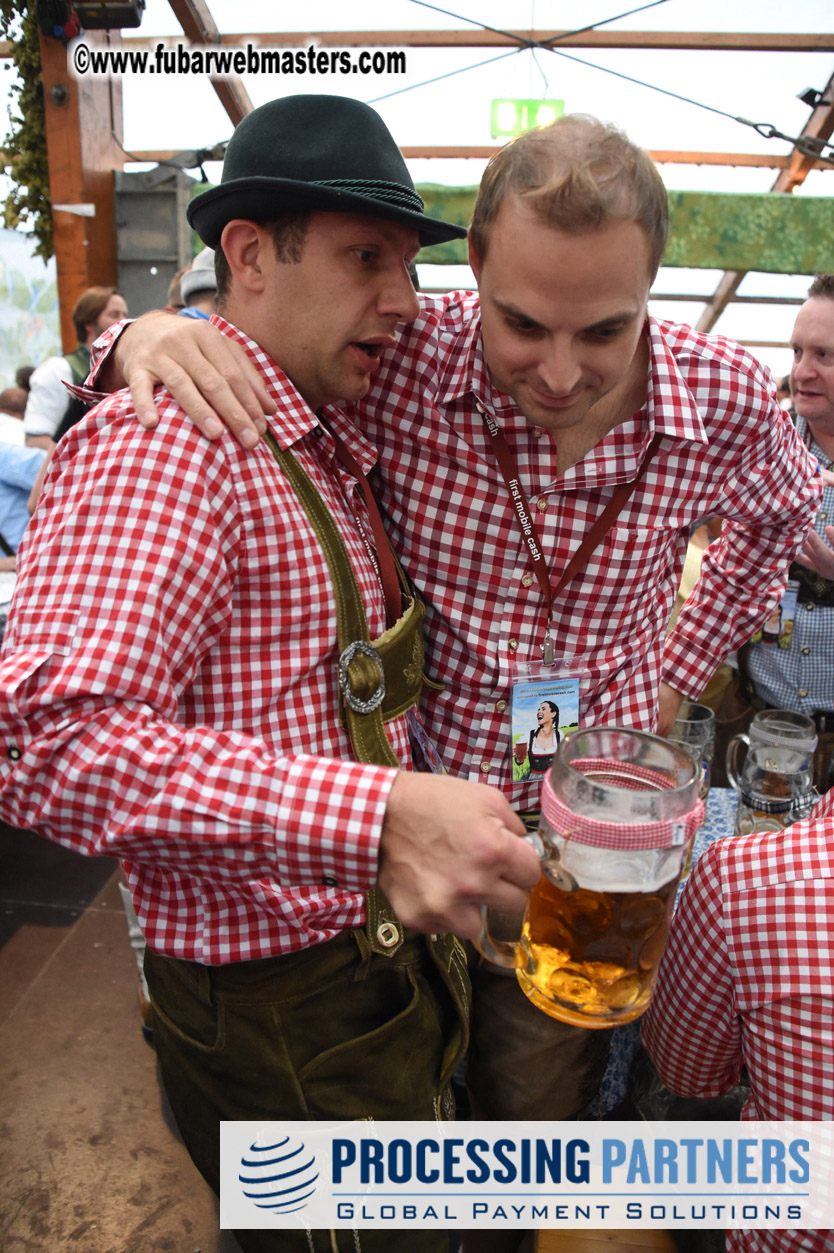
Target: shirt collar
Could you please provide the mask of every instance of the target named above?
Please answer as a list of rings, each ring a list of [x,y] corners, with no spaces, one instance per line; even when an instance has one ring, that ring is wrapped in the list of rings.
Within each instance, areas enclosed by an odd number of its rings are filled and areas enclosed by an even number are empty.
[[[794,419],[794,423],[797,433],[806,446],[817,459],[821,466],[831,469],[832,459],[815,440],[804,418],[797,414]]]
[[[437,398],[439,405],[450,404],[472,393],[478,402],[491,410],[504,407],[508,404],[515,407],[510,398],[492,388],[483,348],[480,313],[473,311],[472,316],[465,321],[461,330],[453,331],[454,349],[443,354],[444,364],[438,379]]]
[[[286,449],[310,432],[317,423],[317,418],[286,375],[263,348],[238,328],[218,314],[213,314],[210,320],[224,335],[238,343],[257,367],[270,398],[277,404],[277,412],[268,419],[270,429],[282,450]]]
[[[277,412],[267,419],[272,433],[281,449],[286,450],[315,430],[326,430],[319,417],[309,406],[286,375],[265,350],[238,328],[216,313],[209,319],[224,335],[241,345],[249,358],[255,363],[271,398],[277,404]],[[327,406],[321,410],[327,424],[348,446],[364,473],[368,473],[378,459],[376,449],[358,430],[353,421],[336,406]]]
[[[694,396],[678,366],[677,360],[666,339],[665,328],[671,325],[649,317],[647,323],[650,351],[649,382],[645,409],[650,435],[660,434],[679,440],[691,440],[705,445],[708,441],[703,420]]]

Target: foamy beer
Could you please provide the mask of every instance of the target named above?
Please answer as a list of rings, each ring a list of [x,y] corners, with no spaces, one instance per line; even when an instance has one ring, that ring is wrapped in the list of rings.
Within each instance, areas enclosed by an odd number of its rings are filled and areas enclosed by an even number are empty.
[[[542,875],[530,895],[518,941],[498,940],[488,933],[487,914],[478,946],[489,960],[515,969],[520,986],[531,1001],[553,1018],[585,1027],[608,1028],[639,1018],[649,1004],[666,940],[677,887],[694,836],[703,818],[703,802],[699,799],[700,767],[683,747],[652,735],[613,726],[575,732],[560,743],[542,790],[542,821],[535,841],[542,859]]]

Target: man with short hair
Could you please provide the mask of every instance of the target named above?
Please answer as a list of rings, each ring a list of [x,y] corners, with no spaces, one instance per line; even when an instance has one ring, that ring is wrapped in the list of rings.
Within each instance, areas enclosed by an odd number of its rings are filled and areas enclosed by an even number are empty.
[[[65,384],[82,384],[89,370],[90,350],[97,337],[110,326],[127,316],[127,306],[123,296],[113,286],[94,286],[85,290],[77,300],[71,313],[79,344],[72,353],[47,359],[32,373],[24,420],[26,444],[50,451],[62,432],[62,425],[69,412],[77,420],[87,410],[69,395]]]
[[[405,596],[364,476],[376,453],[336,405],[364,394],[399,324],[418,312],[407,266],[422,243],[454,237],[460,229],[426,217],[394,141],[372,108],[341,98],[306,96],[275,101],[248,115],[228,145],[222,183],[190,202],[189,220],[227,266],[216,328],[242,347],[275,407],[267,443],[245,456],[231,438],[209,445],[169,394],[161,395],[162,438],[143,432],[124,392],[101,405],[58,446],[26,544],[0,669],[0,723],[8,745],[0,775],[3,817],[17,827],[33,827],[79,851],[119,856],[149,948],[146,964],[160,1067],[177,1122],[194,1161],[217,1190],[220,1119],[436,1119],[453,1114],[448,1084],[467,1043],[468,982],[459,944],[441,932],[477,933],[482,905],[519,910],[540,864],[504,797],[460,780],[403,770],[424,738],[416,708],[423,668],[420,604]],[[384,1250],[387,1236],[273,1231],[239,1233],[244,1250]],[[446,1253],[443,1233],[398,1233],[398,1249]]]
[[[824,571],[828,551],[823,538],[828,523],[834,518],[834,487],[824,484],[822,504],[802,552],[790,568],[791,595],[786,595],[774,615],[775,630],[764,635],[746,651],[748,675],[760,707],[784,708],[807,714],[814,719],[819,734],[815,761],[815,785],[824,792],[833,784],[832,755],[834,748],[834,667],[831,663],[834,646],[834,580]],[[798,312],[791,338],[793,357],[790,381],[798,434],[823,467],[834,467],[834,274],[820,274],[812,282],[807,299]]]

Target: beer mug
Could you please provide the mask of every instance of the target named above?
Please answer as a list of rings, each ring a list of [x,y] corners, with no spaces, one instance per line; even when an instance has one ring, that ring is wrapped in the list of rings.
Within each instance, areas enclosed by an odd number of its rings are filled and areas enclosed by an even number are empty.
[[[808,759],[812,758],[817,742],[816,728],[812,720],[804,714],[786,710],[768,709],[755,713],[747,734],[738,734],[731,739],[726,749],[726,773],[730,785],[738,791],[739,785],[739,755],[742,744],[749,750],[761,746],[784,747],[804,754]]]
[[[809,815],[819,797],[813,785],[812,766],[807,756],[802,752],[779,746],[759,746],[751,748],[744,763],[738,790],[738,804],[734,835],[745,835],[758,832],[779,830]]]
[[[677,885],[694,835],[703,817],[703,802],[699,799],[700,767],[681,746],[649,734],[617,727],[600,727],[572,733],[560,743],[542,790],[542,817],[538,834],[530,837],[542,860],[542,876],[531,891],[518,940],[499,939],[490,934],[486,909],[478,947],[488,960],[514,969],[522,990],[535,1005],[554,1018],[583,1027],[608,1028],[637,1019],[648,1006],[666,939]]]
[[[685,700],[682,704],[672,730],[667,737],[670,741],[681,744],[701,766],[700,796],[705,803],[709,792],[711,767],[715,741],[715,714],[712,709],[704,705]]]
[[[528,745],[526,740],[522,738],[513,743],[513,748],[514,760],[520,767],[524,763],[528,756]]]

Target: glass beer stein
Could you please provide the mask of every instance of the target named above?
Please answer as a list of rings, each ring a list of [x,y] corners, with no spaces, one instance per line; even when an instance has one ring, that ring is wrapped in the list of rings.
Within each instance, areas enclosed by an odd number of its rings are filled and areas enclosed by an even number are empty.
[[[711,770],[715,739],[715,713],[710,707],[687,700],[682,703],[672,730],[668,736],[668,740],[681,744],[700,763],[701,769],[700,797],[706,803],[709,791]]]
[[[743,767],[738,789],[738,804],[734,835],[744,835],[767,831],[776,831],[808,816],[819,797],[813,785],[812,767],[806,753],[779,746],[759,746],[750,748]]]
[[[542,858],[542,875],[529,897],[519,939],[501,940],[489,934],[487,910],[478,946],[490,961],[515,969],[520,986],[531,1001],[553,1018],[584,1027],[607,1028],[637,1019],[648,1006],[666,939],[677,886],[692,840],[704,813],[700,798],[701,768],[684,748],[653,735],[616,727],[600,727],[572,733],[560,745],[542,789],[542,817],[538,835],[531,837]]]
[[[748,750],[758,747],[782,747],[802,754],[807,758],[812,758],[817,742],[817,733],[813,721],[805,715],[797,712],[777,709],[769,709],[756,712],[747,733],[738,734],[731,739],[726,749],[726,773],[730,785],[738,791],[740,774],[739,755],[742,745]]]

